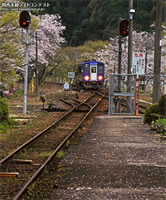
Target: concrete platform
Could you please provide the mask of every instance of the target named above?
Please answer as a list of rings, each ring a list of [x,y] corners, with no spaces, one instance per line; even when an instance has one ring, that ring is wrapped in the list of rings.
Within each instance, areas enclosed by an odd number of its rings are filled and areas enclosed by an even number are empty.
[[[75,145],[71,145],[67,151],[67,155],[60,163],[55,182],[55,188],[49,199],[52,200],[109,200],[166,200],[166,144],[161,143],[158,136],[149,131],[149,127],[143,124],[143,119],[141,116],[137,117],[129,116],[99,116],[94,121],[89,129],[81,139],[80,143]]]

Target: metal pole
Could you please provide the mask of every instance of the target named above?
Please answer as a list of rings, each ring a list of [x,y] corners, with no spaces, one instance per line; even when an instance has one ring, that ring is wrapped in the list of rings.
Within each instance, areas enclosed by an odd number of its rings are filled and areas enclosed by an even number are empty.
[[[131,11],[133,8],[133,0],[129,0],[129,31],[128,46],[128,74],[131,74],[132,62],[132,36],[133,22],[133,13]]]
[[[23,114],[26,115],[27,113],[27,96],[28,80],[28,66],[29,62],[28,64],[29,58],[29,28],[27,28],[26,31],[26,51],[25,55],[26,53],[25,64],[25,69],[24,84],[24,105]]]
[[[156,16],[155,33],[155,44],[154,61],[154,68],[153,85],[153,103],[158,102],[160,97],[160,81],[161,63],[161,28],[162,14],[162,10],[163,0],[156,0]]]
[[[37,32],[35,33],[36,45],[36,59],[35,63],[36,75],[35,73],[36,77],[36,96],[40,95],[38,93],[39,84],[38,77],[38,45],[37,38],[38,40],[37,36]]]
[[[129,31],[128,46],[128,66],[127,73],[130,74],[131,74],[132,62],[132,37],[133,21],[133,0],[129,0]],[[127,87],[128,85],[127,92],[130,93],[131,91],[131,77],[129,74],[127,81]],[[130,108],[131,102],[131,97],[127,97],[128,102],[129,102],[128,110],[129,114],[131,112]]]
[[[120,74],[121,74],[121,64],[122,50],[122,44],[121,37],[119,34],[119,56],[118,69],[118,74]],[[118,78],[118,89],[120,93],[121,90],[121,76],[119,75]]]
[[[145,76],[147,73],[147,60],[148,62],[147,57],[148,56],[147,53],[148,49],[146,44],[145,55]],[[146,92],[146,85],[145,83],[143,87],[144,93]],[[143,80],[146,81],[146,77],[144,76]]]
[[[147,60],[148,61],[147,59],[148,55],[148,51],[147,53],[148,49],[146,44],[145,55],[145,74],[147,74],[147,62],[148,64]]]

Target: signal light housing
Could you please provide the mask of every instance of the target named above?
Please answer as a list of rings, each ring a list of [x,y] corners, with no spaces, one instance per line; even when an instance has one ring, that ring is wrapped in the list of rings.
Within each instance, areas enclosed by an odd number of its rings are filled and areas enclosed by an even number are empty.
[[[124,19],[120,21],[120,34],[123,38],[124,37],[128,36],[129,32],[129,24],[128,20]]]
[[[19,18],[19,23],[21,28],[28,28],[29,25],[31,21],[31,17],[29,13],[29,12],[24,10],[24,11],[21,12]]]

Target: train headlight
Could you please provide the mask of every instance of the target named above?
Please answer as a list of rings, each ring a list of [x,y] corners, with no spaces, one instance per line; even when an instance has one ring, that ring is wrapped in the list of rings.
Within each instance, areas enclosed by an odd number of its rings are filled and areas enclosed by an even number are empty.
[[[99,75],[98,78],[99,81],[102,81],[103,80],[103,76],[101,75]]]
[[[84,76],[84,80],[87,81],[91,80],[90,79],[89,75],[85,75],[87,76]]]

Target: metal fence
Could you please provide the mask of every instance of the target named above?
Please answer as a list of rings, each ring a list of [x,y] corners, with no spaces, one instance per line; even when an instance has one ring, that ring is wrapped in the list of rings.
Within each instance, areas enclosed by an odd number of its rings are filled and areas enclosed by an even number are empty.
[[[112,74],[110,75],[109,94],[109,115],[112,114],[132,114],[134,115],[136,111],[135,109],[136,105],[136,75],[126,74],[128,75],[116,74]]]
[[[136,114],[136,110],[137,102],[139,98],[139,92],[146,93],[152,95],[153,89],[153,75],[141,75],[139,76],[139,80],[137,80],[137,75],[135,74],[112,74],[110,75],[109,86],[109,115],[114,114],[130,114],[134,115]],[[161,87],[161,95],[166,94],[166,76],[162,76],[160,77]],[[138,104],[138,109],[139,107],[139,102]],[[137,86],[136,86],[138,83],[138,89]]]

